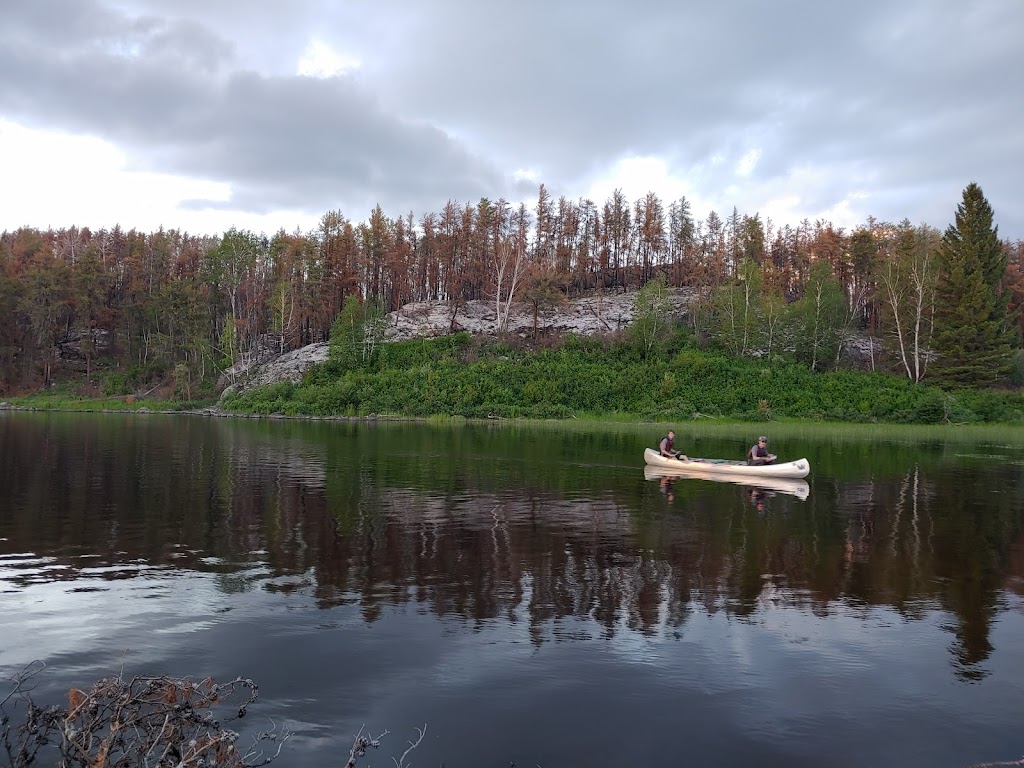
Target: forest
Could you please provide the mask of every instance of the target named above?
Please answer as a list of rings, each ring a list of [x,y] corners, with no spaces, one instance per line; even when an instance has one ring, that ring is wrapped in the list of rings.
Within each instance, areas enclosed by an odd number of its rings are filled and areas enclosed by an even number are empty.
[[[410,302],[445,301],[454,308],[474,298],[492,302],[500,319],[514,301],[555,312],[564,298],[606,291],[635,291],[652,283],[690,290],[696,297],[686,320],[699,344],[739,357],[788,356],[819,372],[850,366],[895,374],[916,383],[925,380],[978,387],[1020,383],[1020,340],[1024,325],[1024,242],[998,239],[993,213],[977,185],[970,184],[947,232],[928,225],[870,219],[850,231],[823,221],[781,224],[735,210],[724,217],[713,211],[698,220],[685,197],[666,205],[654,192],[631,202],[618,190],[602,203],[553,197],[542,184],[534,206],[484,199],[464,205],[450,200],[439,213],[386,215],[378,204],[362,222],[336,211],[324,213],[315,231],[267,234],[231,229],[219,235],[112,228],[19,229],[0,233],[0,395],[25,394],[73,377],[94,394],[156,393],[168,397],[211,395],[223,371],[261,344],[282,352],[331,338],[332,325],[352,302],[390,312]],[[855,338],[868,352],[854,358],[842,353]],[[962,340],[984,318],[984,339]]]

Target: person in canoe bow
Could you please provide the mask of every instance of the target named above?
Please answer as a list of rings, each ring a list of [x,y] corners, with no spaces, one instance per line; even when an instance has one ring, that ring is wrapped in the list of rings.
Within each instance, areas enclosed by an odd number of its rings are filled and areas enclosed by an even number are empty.
[[[774,455],[767,452],[767,436],[760,436],[756,444],[751,447],[747,455],[747,465],[766,465],[771,464],[778,458]]]
[[[684,461],[690,461],[682,452],[674,450],[674,439],[675,435],[673,431],[669,430],[666,435],[661,441],[659,447],[660,455],[669,458],[675,458]]]

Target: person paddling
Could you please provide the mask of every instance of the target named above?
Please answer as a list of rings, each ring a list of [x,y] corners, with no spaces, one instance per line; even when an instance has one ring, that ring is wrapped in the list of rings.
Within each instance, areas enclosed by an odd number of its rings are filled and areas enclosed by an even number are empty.
[[[674,439],[675,435],[673,431],[669,430],[666,435],[661,441],[659,447],[660,455],[669,458],[675,458],[685,462],[690,460],[681,452],[674,450]]]
[[[747,465],[767,465],[772,463],[778,458],[774,455],[767,452],[767,437],[762,435],[758,439],[757,443],[750,448],[747,455]]]

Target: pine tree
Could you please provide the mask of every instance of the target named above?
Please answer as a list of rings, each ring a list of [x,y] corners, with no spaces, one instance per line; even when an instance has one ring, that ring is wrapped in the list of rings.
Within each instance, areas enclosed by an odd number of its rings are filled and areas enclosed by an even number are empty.
[[[964,190],[962,203],[958,206],[954,225],[947,227],[940,252],[940,273],[936,299],[936,332],[932,342],[936,358],[929,369],[932,376],[941,383],[953,386],[991,386],[1006,378],[1011,364],[1015,334],[1009,319],[1008,304],[1009,296],[1002,286],[1008,263],[993,222],[993,211],[978,185],[972,182]]]

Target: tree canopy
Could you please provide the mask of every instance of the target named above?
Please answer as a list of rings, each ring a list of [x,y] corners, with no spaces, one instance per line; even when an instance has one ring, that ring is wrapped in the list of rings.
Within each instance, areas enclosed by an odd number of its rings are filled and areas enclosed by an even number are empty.
[[[1016,341],[1016,332],[1009,311],[1010,291],[1004,286],[1007,268],[1007,256],[998,238],[992,209],[978,185],[972,182],[965,189],[953,223],[946,229],[940,250],[940,269],[936,301],[935,359],[930,368],[936,381],[954,386],[995,384],[1008,378]]]

